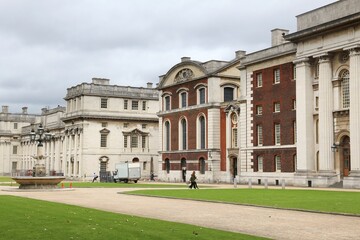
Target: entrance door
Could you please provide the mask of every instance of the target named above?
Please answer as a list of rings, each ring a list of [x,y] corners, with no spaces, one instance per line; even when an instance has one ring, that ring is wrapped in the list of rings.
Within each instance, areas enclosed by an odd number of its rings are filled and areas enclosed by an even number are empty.
[[[341,146],[342,144],[342,155],[343,161],[342,166],[343,164],[343,170],[342,172],[344,177],[346,177],[348,176],[351,169],[350,148],[350,140],[348,136],[344,137]]]
[[[237,175],[237,158],[235,157],[233,158],[231,158],[230,163],[230,170],[232,177],[233,180]]]

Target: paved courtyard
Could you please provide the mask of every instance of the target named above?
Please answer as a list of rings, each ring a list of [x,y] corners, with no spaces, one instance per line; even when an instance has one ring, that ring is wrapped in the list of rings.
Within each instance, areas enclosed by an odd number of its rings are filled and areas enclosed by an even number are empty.
[[[185,200],[169,199],[127,195],[118,193],[135,189],[93,188],[79,188],[72,191],[54,191],[40,192],[0,191],[0,195],[12,195],[69,204],[98,209],[113,212],[178,222],[219,229],[278,239],[360,239],[360,217],[353,217],[338,215],[311,213],[305,212],[236,205]],[[9,190],[11,187],[2,186],[0,189]]]

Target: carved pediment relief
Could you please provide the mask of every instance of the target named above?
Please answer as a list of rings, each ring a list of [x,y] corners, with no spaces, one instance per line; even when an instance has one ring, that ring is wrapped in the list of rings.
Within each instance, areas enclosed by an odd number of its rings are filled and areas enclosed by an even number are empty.
[[[188,68],[185,68],[181,70],[176,74],[175,78],[175,82],[180,82],[190,80],[194,77],[194,74],[192,70]]]

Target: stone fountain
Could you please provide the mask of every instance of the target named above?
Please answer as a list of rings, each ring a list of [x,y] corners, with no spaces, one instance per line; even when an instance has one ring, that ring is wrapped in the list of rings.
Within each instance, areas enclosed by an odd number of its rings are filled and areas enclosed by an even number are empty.
[[[46,176],[46,172],[45,163],[46,157],[44,154],[44,149],[43,142],[51,140],[51,133],[45,132],[41,123],[38,127],[36,132],[32,129],[30,133],[30,138],[32,142],[37,142],[37,155],[32,157],[36,159],[36,163],[33,169],[33,176],[25,176],[13,177],[12,179],[20,185],[18,189],[54,189],[58,188],[58,184],[66,178],[62,176]]]

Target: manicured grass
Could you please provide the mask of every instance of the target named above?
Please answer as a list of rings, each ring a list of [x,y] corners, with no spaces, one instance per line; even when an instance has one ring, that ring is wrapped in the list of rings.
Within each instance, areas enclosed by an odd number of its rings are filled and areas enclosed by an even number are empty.
[[[5,176],[0,176],[0,182],[14,182],[13,178],[12,180],[11,177]]]
[[[26,239],[49,239],[53,240],[76,239],[96,240],[103,239],[129,239],[133,240],[140,239],[210,239],[264,239],[236,233],[221,231],[190,225],[163,221],[118,214],[74,206],[12,196],[0,196],[0,219],[1,239],[23,240]]]
[[[65,181],[64,183],[63,181],[64,187],[69,188],[71,183],[73,188],[186,188],[186,185],[171,184],[163,183],[158,184],[152,183],[140,183],[142,182],[135,183],[131,182],[127,183],[120,182],[122,183],[111,183],[93,182],[95,183],[89,182],[75,182]],[[60,188],[63,184],[59,184]]]
[[[343,213],[360,215],[360,192],[325,191],[319,190],[301,190],[255,189],[201,189],[199,190],[139,190],[125,193],[128,194],[138,194],[154,196],[161,196],[179,198],[216,201],[240,204],[248,204],[262,206],[267,206],[279,208],[298,209],[324,212]]]

